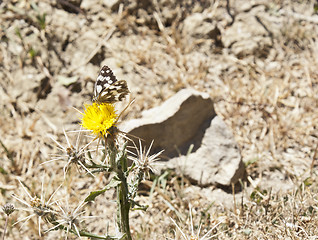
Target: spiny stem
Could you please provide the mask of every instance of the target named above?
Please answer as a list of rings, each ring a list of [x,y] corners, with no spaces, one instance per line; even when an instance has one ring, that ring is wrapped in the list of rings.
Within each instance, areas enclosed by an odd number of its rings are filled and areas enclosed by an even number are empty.
[[[125,233],[127,235],[126,238],[127,240],[131,240],[130,228],[129,223],[129,219],[130,203],[128,197],[128,190],[127,179],[124,174],[124,172],[119,169],[118,174],[119,175],[117,175],[121,182],[122,183],[117,186],[117,193],[118,215],[119,219],[118,220],[118,224],[120,231]],[[121,157],[125,160],[128,160],[124,157]]]
[[[116,189],[117,195],[117,224],[120,232],[124,233],[126,235],[124,239],[128,240],[132,239],[130,231],[129,218],[130,204],[128,195],[129,195],[127,180],[125,173],[127,170],[127,157],[125,153],[125,147],[124,145],[119,155],[118,153],[118,149],[113,140],[108,142],[105,136],[105,149],[108,153],[109,158],[111,167],[116,173],[117,178],[121,183],[117,185]]]

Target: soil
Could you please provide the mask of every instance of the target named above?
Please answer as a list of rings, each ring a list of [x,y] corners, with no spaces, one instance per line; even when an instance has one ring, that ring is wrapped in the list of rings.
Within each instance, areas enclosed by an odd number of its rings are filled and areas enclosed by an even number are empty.
[[[136,211],[131,212],[131,228],[134,239],[183,239],[171,219],[178,220],[178,224],[188,235],[189,202],[193,207],[195,229],[202,223],[202,234],[221,222],[214,230],[217,239],[274,239],[278,238],[303,239],[314,239],[318,234],[314,215],[310,215],[310,224],[303,219],[297,224],[291,220],[295,215],[286,206],[285,196],[295,199],[300,185],[307,206],[299,209],[299,214],[310,206],[316,209],[316,188],[312,187],[317,179],[316,162],[318,154],[318,60],[318,19],[316,1],[285,1],[281,0],[229,1],[186,1],[144,0],[140,1],[76,0],[37,1],[13,0],[0,2],[0,162],[0,205],[10,202],[20,209],[10,216],[11,224],[7,230],[6,239],[63,239],[66,234],[60,231],[45,232],[52,225],[41,223],[42,238],[38,236],[39,219],[36,215],[24,224],[11,225],[26,215],[25,207],[17,198],[29,201],[28,191],[32,196],[49,196],[63,183],[56,197],[66,209],[71,209],[82,201],[90,191],[103,188],[109,180],[98,174],[93,178],[79,167],[72,166],[64,177],[65,161],[46,162],[61,152],[53,138],[63,146],[67,145],[64,129],[75,147],[77,134],[69,131],[80,129],[80,121],[83,104],[91,103],[95,81],[101,66],[108,65],[119,79],[126,79],[131,93],[129,98],[136,100],[122,117],[122,121],[140,117],[142,111],[157,106],[183,88],[192,88],[209,94],[214,101],[216,112],[232,130],[241,150],[242,158],[247,167],[247,179],[243,181],[240,190],[233,194],[231,189],[223,189],[212,186],[203,189],[172,173],[164,177],[151,195],[150,191],[153,181],[145,181],[141,187],[139,201],[150,206],[146,212]],[[97,234],[104,234],[108,223],[110,232],[115,232],[114,191],[109,191],[104,196],[85,206],[85,214],[97,217],[87,221],[85,228]],[[270,206],[276,210],[283,206],[281,212],[284,217],[258,217]],[[242,201],[249,207],[243,214],[238,208]],[[117,104],[118,109],[123,109],[130,100],[126,100]],[[77,239],[70,232],[67,239]],[[286,230],[286,222],[294,225]],[[4,213],[0,225],[4,225]]]

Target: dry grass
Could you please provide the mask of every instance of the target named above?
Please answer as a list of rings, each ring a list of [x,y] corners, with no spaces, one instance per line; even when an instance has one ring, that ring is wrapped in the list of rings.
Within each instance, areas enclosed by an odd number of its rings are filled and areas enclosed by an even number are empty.
[[[150,189],[154,182],[145,182],[141,190],[140,203],[149,204],[147,212],[135,211],[130,214],[134,239],[183,239],[170,217],[189,235],[189,202],[193,207],[193,222],[196,229],[201,224],[201,236],[222,221],[212,232],[214,239],[318,239],[317,197],[318,95],[318,45],[316,16],[313,12],[313,1],[265,1],[246,9],[240,1],[230,1],[231,13],[236,15],[235,21],[239,21],[239,13],[251,14],[262,7],[264,14],[257,15],[267,29],[271,43],[270,47],[257,49],[251,54],[236,56],[232,51],[231,46],[220,48],[213,39],[195,39],[181,34],[184,18],[194,12],[201,12],[212,15],[222,33],[228,30],[231,18],[226,9],[226,1],[200,1],[202,5],[189,0],[179,4],[170,3],[163,8],[159,0],[144,10],[137,11],[132,4],[113,12],[98,1],[83,1],[82,12],[72,13],[49,1],[35,1],[37,9],[28,0],[2,2],[0,17],[1,26],[0,37],[0,112],[0,206],[12,201],[17,207],[23,207],[12,198],[12,194],[25,197],[17,179],[22,181],[33,195],[41,196],[42,175],[46,185],[46,196],[51,195],[64,179],[63,167],[65,162],[40,165],[58,151],[48,134],[64,144],[63,127],[68,130],[78,129],[78,116],[71,106],[81,109],[83,102],[90,100],[94,81],[102,61],[110,65],[120,77],[125,78],[136,101],[125,118],[139,117],[141,111],[158,105],[182,88],[190,87],[209,93],[214,100],[216,110],[232,130],[241,149],[242,157],[247,166],[248,177],[241,190],[234,195],[228,189],[222,190],[213,187],[202,189],[171,173],[160,176],[158,183],[150,195]],[[93,179],[77,168],[72,168],[62,189],[55,197],[59,199],[69,196],[67,201],[74,207],[83,200],[89,191],[101,188],[108,182],[101,175]],[[108,222],[110,231],[114,230],[113,193],[109,191],[104,197],[85,207],[86,212],[99,218],[86,224],[87,229],[100,234],[104,232]],[[33,218],[24,225],[9,226],[6,239],[39,239],[37,218]],[[63,239],[64,235],[60,232],[46,233],[44,239]],[[11,225],[25,213],[20,211],[11,214]],[[46,27],[42,29],[44,12]],[[4,226],[4,218],[0,218],[0,226]],[[212,193],[218,192],[220,200]],[[44,230],[50,226],[42,225]]]

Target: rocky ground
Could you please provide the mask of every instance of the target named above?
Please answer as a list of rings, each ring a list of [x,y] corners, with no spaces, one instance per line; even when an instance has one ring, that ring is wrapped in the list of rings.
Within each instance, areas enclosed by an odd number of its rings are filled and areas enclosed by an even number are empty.
[[[220,1],[183,1],[145,0],[141,1],[75,0],[38,1],[14,0],[0,2],[0,110],[0,205],[11,202],[20,209],[24,206],[11,195],[28,199],[18,180],[24,183],[30,193],[41,196],[42,181],[45,186],[46,195],[50,195],[64,180],[63,162],[46,163],[58,150],[51,137],[63,144],[67,144],[62,130],[76,130],[81,116],[74,108],[83,110],[83,103],[91,103],[94,83],[100,68],[104,63],[110,66],[118,78],[127,80],[134,104],[124,114],[122,121],[140,117],[143,111],[159,105],[182,89],[191,88],[211,95],[217,115],[223,119],[232,131],[241,151],[242,158],[247,170],[247,177],[236,194],[231,194],[231,189],[223,189],[212,186],[201,188],[172,172],[162,175],[156,189],[150,194],[151,181],[145,181],[139,201],[150,205],[146,212],[134,211],[131,215],[132,234],[134,239],[184,239],[178,231],[171,218],[175,220],[185,233],[189,234],[189,202],[193,208],[193,222],[196,229],[202,223],[201,236],[216,225],[211,235],[216,234],[215,239],[317,239],[317,202],[318,110],[318,45],[317,30],[318,17],[314,1],[254,0]],[[104,186],[106,182],[100,175],[93,179],[75,167],[68,175],[58,196],[71,206],[75,206],[86,196],[88,191]],[[98,234],[105,233],[105,226],[109,223],[109,231],[114,231],[114,192],[109,192],[104,198],[85,206],[86,215],[98,216],[97,220],[89,220],[84,227]],[[43,238],[38,237],[38,219],[34,216],[25,224],[11,225],[25,215],[22,210],[12,214],[6,239],[63,239],[66,234],[56,231],[44,233],[50,226],[42,224]],[[4,226],[4,213],[0,220],[0,226]],[[128,99],[117,107],[122,108],[127,104]],[[69,133],[71,139],[76,139],[76,134]],[[77,239],[69,234],[68,239]]]

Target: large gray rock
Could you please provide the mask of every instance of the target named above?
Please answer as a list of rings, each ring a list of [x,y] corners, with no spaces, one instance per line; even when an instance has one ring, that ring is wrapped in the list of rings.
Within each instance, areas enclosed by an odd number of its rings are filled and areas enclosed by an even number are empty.
[[[191,89],[182,90],[169,99],[160,106],[144,112],[141,119],[136,119],[128,121],[121,125],[120,129],[132,135],[137,136],[144,140],[143,144],[147,146],[154,139],[153,151],[156,152],[165,149],[162,158],[168,160],[159,168],[172,168],[182,173],[201,185],[217,184],[228,185],[235,182],[244,175],[244,164],[242,163],[239,150],[231,132],[220,118],[216,116],[213,105],[213,102],[209,95]],[[188,149],[192,149],[192,153],[188,154]]]
[[[195,149],[197,149],[200,145],[201,140],[206,127],[215,115],[213,103],[208,94],[204,94],[196,91],[187,89],[189,90],[182,90],[174,96],[167,100],[161,106],[142,112],[142,119],[134,119],[123,123],[120,128],[124,131],[145,140],[146,145],[155,139],[153,147],[154,151],[159,151],[165,149],[164,154],[168,159],[179,155],[178,150],[183,154],[185,154],[191,144],[195,144]]]
[[[245,172],[245,168],[244,164],[241,160],[240,152],[231,132],[225,124],[223,120],[217,116],[211,121],[211,125],[205,131],[200,148],[196,151],[186,156],[182,156],[171,159],[167,165],[167,167],[177,169],[179,172],[193,180],[202,186],[211,184],[218,185],[228,186],[232,183],[236,183],[239,179],[244,177]]]

